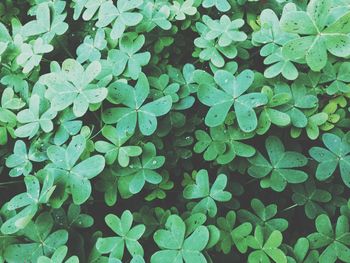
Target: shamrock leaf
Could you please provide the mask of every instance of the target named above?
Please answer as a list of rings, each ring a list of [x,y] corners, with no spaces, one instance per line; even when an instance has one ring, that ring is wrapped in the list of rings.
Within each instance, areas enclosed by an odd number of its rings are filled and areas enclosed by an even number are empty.
[[[138,255],[134,256],[131,260],[130,263],[145,263],[145,262],[142,256]],[[118,259],[114,258],[110,258],[108,262],[113,263],[122,263],[122,261]]]
[[[304,206],[305,213],[308,218],[313,219],[317,217],[317,216],[327,212],[322,208],[321,204],[325,204],[331,201],[332,197],[331,193],[325,190],[316,188],[315,182],[311,179],[301,186],[301,184],[293,186],[293,194],[292,198],[294,202],[300,206]]]
[[[185,64],[182,69],[182,71],[174,67],[170,66],[167,67],[168,72],[167,72],[170,78],[173,81],[180,84],[182,90],[184,90],[184,93],[192,93],[197,91],[198,87],[198,86],[195,82],[194,78],[195,68],[192,64]]]
[[[328,93],[326,94],[333,95],[337,93],[346,93],[350,92],[350,88],[348,84],[350,81],[349,75],[350,73],[350,62],[344,62],[342,63],[338,63],[334,65],[330,63],[327,64],[322,70],[324,74],[322,76],[320,80],[321,84],[322,83],[333,81],[332,82],[326,89]]]
[[[0,63],[1,61],[1,57],[5,52],[8,47],[10,42],[12,42],[12,38],[7,28],[4,24],[0,22],[0,35],[1,33],[0,42]]]
[[[172,7],[171,5],[171,10],[174,14],[174,18],[177,20],[185,20],[187,14],[189,16],[195,15],[197,11],[196,7],[192,6],[194,5],[194,0],[184,0],[186,1],[181,1],[181,3],[177,1],[174,1]]]
[[[47,133],[53,130],[53,126],[52,119],[56,118],[57,112],[51,108],[44,112],[42,112],[42,107],[40,107],[40,103],[41,99],[37,94],[33,94],[30,98],[29,103],[29,109],[21,110],[17,115],[17,121],[23,125],[19,127],[15,130],[15,135],[22,138],[27,136],[30,139],[35,136],[38,132],[40,128],[46,133]]]
[[[123,35],[119,42],[119,49],[113,49],[109,50],[108,55],[107,61],[113,75],[117,76],[121,75],[124,71],[126,69],[125,75],[130,77],[135,80],[138,79],[142,71],[142,66],[147,65],[151,57],[149,52],[145,52],[137,53],[143,46],[145,42],[145,38],[144,35],[140,35],[135,38],[131,38],[131,36]]]
[[[153,184],[159,184],[162,180],[162,176],[154,170],[158,169],[164,164],[165,160],[165,156],[156,156],[156,149],[153,143],[149,142],[143,146],[141,160],[138,158],[136,158],[132,161],[128,167],[119,170],[119,176],[122,176],[119,180],[119,184],[127,188],[123,191],[133,194],[136,194],[140,192],[144,186],[146,182]],[[122,191],[122,189],[119,190]]]
[[[252,230],[252,226],[250,223],[246,222],[245,222],[235,228],[231,231],[231,235],[233,242],[235,245],[238,251],[245,254],[248,249],[248,238]]]
[[[263,262],[270,262],[283,263],[287,263],[287,258],[283,251],[279,248],[282,243],[283,236],[278,230],[274,230],[268,237],[266,240],[264,237],[263,231],[260,226],[256,226],[254,233],[254,236],[249,236],[247,242],[250,247],[255,250],[249,254],[248,263]]]
[[[194,53],[194,56],[199,56],[200,60],[209,61],[216,67],[221,68],[225,66],[225,61],[222,55],[230,59],[236,58],[238,51],[235,43],[233,42],[227,46],[221,46],[213,39],[207,39],[207,34],[210,33],[210,29],[204,23],[197,22],[196,27],[198,32],[201,36],[195,39],[194,42],[195,46],[202,50],[196,51],[200,53]],[[207,20],[210,18],[206,16]]]
[[[334,232],[330,219],[327,215],[323,214],[317,217],[315,223],[316,228],[317,232],[306,236],[310,243],[310,248],[313,249],[325,248],[320,255],[318,262],[323,263],[334,263],[338,259],[344,262],[350,261],[350,248],[348,247],[350,243],[349,223],[347,216],[339,216],[336,225]]]
[[[65,9],[65,3],[53,2],[43,2],[38,4],[35,11],[36,19],[28,22],[22,27],[20,32],[22,36],[28,37],[38,35],[44,34],[43,38],[47,40],[48,42],[52,40],[55,35],[61,35],[65,33],[68,29],[68,24],[64,21],[67,15],[63,12]]]
[[[100,155],[95,155],[84,160],[76,165],[76,163],[86,147],[86,139],[81,134],[73,137],[67,148],[55,145],[51,146],[47,149],[47,155],[52,162],[46,167],[51,170],[57,179],[59,179],[69,186],[73,198],[73,202],[78,205],[83,203],[91,196],[91,184],[89,179],[93,178],[99,174],[104,169],[105,163],[105,159]]]
[[[25,236],[29,243],[23,243],[15,244],[8,246],[5,252],[5,258],[7,262],[12,263],[20,262],[24,259],[29,262],[37,262],[40,257],[44,255],[47,256],[51,256],[59,248],[67,242],[68,238],[68,232],[62,229],[51,232],[53,228],[53,219],[49,213],[42,213],[36,218],[35,222],[31,221],[28,225],[23,231]]]
[[[247,40],[247,36],[244,32],[238,31],[244,24],[244,20],[240,19],[236,19],[232,21],[227,15],[220,16],[220,20],[214,20],[207,16],[203,16],[203,20],[210,30],[204,35],[207,40],[213,40],[217,38],[218,40],[218,45],[221,47],[226,47],[230,45],[234,42],[239,42]]]
[[[125,142],[131,137],[125,133],[111,126],[107,125],[102,130],[102,135],[110,141],[111,143],[103,141],[98,141],[95,143],[95,147],[98,152],[105,153],[106,164],[113,164],[118,157],[118,163],[123,167],[127,167],[130,161],[130,157],[134,157],[139,156],[142,152],[142,148],[138,146],[124,146]]]
[[[309,253],[310,244],[307,238],[302,237],[297,240],[292,250],[293,257],[287,256],[288,262],[294,263],[313,262],[320,262],[318,261],[319,257],[319,254],[317,250],[311,250],[309,254],[308,251]]]
[[[141,11],[144,21],[137,26],[137,30],[141,28],[146,30],[143,31],[149,32],[157,26],[164,30],[168,30],[171,28],[171,24],[168,20],[170,15],[170,7],[166,5],[158,5],[158,1],[149,0],[143,4]]]
[[[1,100],[1,115],[2,117],[2,114],[6,114],[10,115],[12,113],[6,113],[9,112],[11,110],[18,110],[25,106],[25,102],[20,98],[18,98],[14,96],[15,94],[12,88],[11,89],[10,87],[3,90]],[[1,121],[3,121],[2,118],[1,119]]]
[[[141,13],[131,12],[136,8],[142,5],[142,0],[120,0],[116,3],[116,7],[112,1],[106,1],[101,4],[99,9],[98,16],[98,20],[96,24],[97,27],[101,28],[105,27],[113,22],[112,30],[110,35],[113,40],[118,39],[122,36],[127,26],[135,26],[140,23],[143,17]]]
[[[21,140],[17,140],[14,147],[14,153],[9,156],[6,160],[6,166],[11,169],[9,173],[9,176],[13,177],[17,177],[23,174],[25,176],[29,175],[29,174],[32,170],[32,165],[31,161],[38,161],[33,153],[30,151],[28,155],[27,150],[27,148],[25,143]]]
[[[280,73],[284,77],[289,80],[295,80],[298,76],[298,72],[296,68],[292,62],[287,58],[283,55],[282,50],[283,45],[290,40],[295,38],[297,36],[295,34],[284,32],[282,30],[277,16],[273,10],[269,9],[264,9],[260,16],[260,22],[261,26],[258,31],[253,32],[252,37],[253,44],[258,45],[264,45],[260,50],[260,55],[267,58],[264,59],[264,64],[272,66],[267,68],[264,72],[264,76],[267,78],[272,78],[278,76]]]
[[[190,236],[185,236],[186,230],[186,226],[183,220],[177,215],[172,215],[168,217],[165,226],[166,230],[162,229],[156,231],[153,236],[155,243],[162,249],[151,256],[151,263],[185,262],[192,263],[203,263],[207,262],[204,256],[201,252],[206,246],[209,240],[209,232],[207,227],[201,226],[196,227]]]
[[[140,130],[143,135],[149,135],[153,134],[157,126],[157,117],[161,116],[169,112],[171,108],[172,102],[171,96],[168,95],[143,105],[149,94],[149,84],[146,76],[142,72],[134,88],[127,84],[119,82],[117,82],[112,86],[110,88],[109,100],[115,103],[121,103],[127,107],[117,107],[111,108],[103,112],[102,119],[107,124],[117,123],[117,129],[127,133],[133,134],[135,130],[137,122]]]
[[[223,125],[211,128],[210,129],[210,135],[205,132],[206,131],[198,130],[195,133],[196,138],[198,141],[194,146],[194,150],[196,153],[200,153],[204,152],[203,158],[208,161],[216,160],[220,164],[226,164],[230,162],[237,156],[246,157],[252,157],[255,153],[255,149],[251,146],[240,141],[251,138],[254,134],[244,133],[235,127],[229,127],[226,129]]]
[[[268,65],[272,65],[264,71],[264,76],[267,78],[273,78],[279,75],[279,74],[283,74],[281,75],[288,80],[295,80],[298,76],[298,71],[297,69],[291,61],[285,58],[282,54],[282,50],[283,49],[279,48],[275,51],[275,53],[268,55],[264,60],[264,64]]]
[[[0,15],[2,16],[2,20],[7,23],[10,22],[13,17],[19,14],[20,11],[19,8],[16,7],[16,4],[10,1],[6,1],[2,3],[0,3]]]
[[[331,183],[333,184],[328,184],[325,186],[325,190],[327,190],[332,196],[332,198],[328,203],[324,204],[324,207],[327,212],[330,216],[334,216],[338,208],[340,208],[345,205],[346,205],[347,200],[341,196],[343,194],[345,189],[344,188],[343,184]]]
[[[202,2],[202,6],[205,8],[209,8],[215,6],[217,10],[219,10],[221,12],[226,12],[232,8],[227,0],[205,0]]]
[[[272,124],[283,127],[288,125],[292,122],[290,116],[286,113],[277,108],[287,103],[291,100],[291,95],[288,93],[282,93],[274,94],[273,90],[270,87],[266,86],[262,88],[262,93],[266,94],[268,98],[268,102],[265,106],[259,117],[258,121],[257,134],[263,134],[267,132]]]
[[[252,199],[251,204],[252,209],[254,210],[255,214],[254,214],[247,210],[242,209],[238,211],[238,217],[241,222],[249,222],[255,226],[259,226],[263,227],[264,231],[269,234],[276,230],[282,232],[288,228],[288,221],[284,219],[280,218],[274,218],[277,213],[277,207],[274,203],[266,206],[258,199]]]
[[[259,152],[254,156],[247,160],[253,165],[248,168],[249,175],[256,178],[263,178],[260,182],[261,188],[269,188],[269,187],[278,192],[283,191],[288,183],[296,184],[297,183],[301,183],[307,180],[308,176],[305,172],[292,168],[304,167],[307,163],[307,158],[303,155],[301,153],[289,151],[285,151],[284,146],[280,139],[274,136],[270,136],[265,140],[265,145],[270,161],[266,160],[264,156]]]
[[[184,198],[189,199],[202,199],[199,203],[194,206],[193,211],[194,213],[201,212],[208,213],[209,217],[214,217],[217,212],[217,206],[215,201],[221,202],[225,202],[230,200],[232,196],[230,192],[224,191],[227,183],[227,177],[223,174],[219,174],[214,182],[210,188],[209,183],[209,179],[207,170],[201,169],[196,175],[196,183],[187,185],[184,190],[183,193]]]
[[[350,18],[350,12],[347,13],[341,16],[330,25],[326,25],[328,15],[331,8],[331,1],[323,0],[324,1],[315,0],[311,0],[308,5],[306,11],[297,11],[295,6],[284,12],[280,21],[282,29],[287,32],[296,33],[304,36],[288,41],[283,47],[283,53],[287,58],[295,60],[296,59],[305,58],[307,65],[314,71],[319,71],[324,68],[327,62],[327,51],[333,55],[339,57],[346,57],[350,55],[350,38],[348,34],[350,33],[350,27],[348,22]]]
[[[44,95],[50,100],[52,108],[57,111],[61,111],[73,104],[73,111],[76,117],[80,117],[84,115],[88,109],[90,103],[98,103],[104,100],[107,96],[108,90],[103,87],[99,87],[95,84],[91,83],[101,71],[101,66],[100,62],[96,61],[93,62],[85,69],[80,63],[73,59],[66,59],[62,65],[62,71],[54,72],[42,76],[42,80],[43,84],[47,85],[48,89]]]
[[[23,43],[21,38],[16,36],[15,39],[15,44],[19,47],[20,51],[20,53],[17,57],[16,62],[23,67],[23,73],[27,74],[28,73],[34,69],[34,67],[38,66],[40,63],[43,56],[43,54],[51,52],[53,50],[53,46],[44,42],[45,41],[41,38],[37,38],[32,44]]]
[[[305,127],[307,136],[312,140],[318,139],[320,131],[320,127],[326,123],[329,117],[327,113],[323,112],[318,112],[320,113],[312,114],[314,115],[307,114],[307,126]],[[300,128],[292,127],[291,131],[291,135],[294,139],[300,135],[301,130]]]
[[[120,218],[112,214],[108,214],[105,218],[105,222],[112,230],[118,236],[114,237],[100,238],[97,240],[96,247],[100,253],[105,254],[110,254],[110,259],[113,258],[122,259],[124,254],[124,247],[126,246],[127,249],[132,256],[137,255],[143,256],[144,251],[142,247],[138,241],[143,234],[145,230],[145,225],[141,224],[132,227],[133,217],[132,213],[128,210],[125,210]]]
[[[350,146],[347,136],[340,137],[334,134],[327,133],[322,136],[323,142],[327,148],[327,149],[320,147],[312,147],[309,151],[309,153],[313,159],[319,163],[316,172],[316,178],[322,181],[327,179],[332,176],[339,164],[340,174],[344,183],[348,187],[350,187],[350,180],[349,176],[350,172],[350,155],[348,155],[350,152]]]
[[[176,94],[179,99],[172,107],[176,110],[184,110],[192,107],[195,102],[195,98],[191,94],[197,91],[197,87],[198,85],[194,83],[193,77],[195,69],[193,65],[189,64],[185,64],[182,70],[182,72],[173,67],[169,66],[167,69],[168,71],[168,75],[172,83],[180,85],[179,91]]]
[[[57,145],[61,145],[66,142],[69,138],[71,136],[73,136],[77,134],[81,129],[82,125],[82,121],[80,120],[76,120],[76,117],[73,112],[72,109],[69,108],[65,110],[59,115],[58,121],[60,125],[59,126],[56,131],[54,138],[54,143]]]
[[[49,31],[50,29],[50,10],[49,3],[46,2],[39,4],[35,13],[36,17],[36,19],[29,22],[25,24],[22,28],[21,36],[22,35],[28,37],[30,36],[39,35]]]
[[[81,213],[81,209],[80,206],[74,204],[70,204],[70,205],[67,212],[67,224],[69,228],[75,227],[78,228],[87,228],[92,226],[94,222],[94,221],[93,217],[87,214]]]
[[[92,226],[94,222],[94,221],[93,217],[87,214],[81,213],[81,207],[78,205],[71,203],[68,208],[67,213],[65,211],[62,207],[58,209],[53,210],[52,214],[54,218],[56,223],[61,226],[63,226],[67,229],[71,230],[74,228],[88,228]],[[75,235],[81,235],[78,233],[74,232]]]
[[[5,251],[8,246],[17,242],[17,241],[14,237],[10,236],[2,236],[0,239],[0,259],[3,263],[5,261],[4,256]]]
[[[1,97],[0,116],[0,145],[5,145],[8,141],[9,134],[12,137],[14,137],[14,129],[12,129],[16,126],[17,120],[16,115],[11,111],[21,109],[25,104],[22,100],[22,99],[14,97],[14,92],[12,88],[8,87],[8,88],[4,89]]]
[[[96,32],[96,33],[93,39],[91,35],[89,35],[84,38],[84,42],[80,45],[79,46],[76,51],[78,58],[77,56],[77,60],[79,63],[83,63],[86,61],[96,61],[100,60],[101,56],[101,51],[105,49],[107,45],[107,41],[105,39],[105,33],[104,29],[99,28]]]
[[[326,104],[322,110],[322,112],[327,113],[328,117],[327,121],[319,127],[320,129],[324,131],[328,131],[332,129],[337,125],[338,125],[342,122],[341,120],[344,115],[345,111],[341,108],[346,105],[346,99],[342,96],[340,96],[330,100],[329,103]]]
[[[29,87],[27,79],[26,81],[26,77],[23,73],[13,74],[9,72],[9,74],[7,74],[3,77],[0,80],[1,84],[5,85],[9,88],[12,88],[14,91],[15,92],[20,94],[22,98],[23,99],[27,100],[29,97]]]
[[[198,99],[204,104],[210,107],[210,109],[205,118],[205,123],[210,127],[214,127],[223,123],[231,107],[234,106],[235,111],[239,127],[245,132],[252,132],[257,126],[257,118],[253,108],[263,105],[267,103],[267,98],[265,94],[253,92],[253,93],[244,94],[248,89],[252,83],[254,78],[254,73],[250,70],[245,70],[235,77],[229,72],[222,70],[215,71],[214,79],[221,89],[219,89],[214,86],[206,84],[200,84],[198,91]]]
[[[83,20],[88,21],[92,19],[103,3],[109,1],[107,0],[73,0],[74,4],[73,3],[74,9],[73,19],[76,20],[79,18],[82,13],[84,14],[82,16]],[[83,9],[85,8],[87,9],[83,12]]]
[[[116,171],[114,171],[111,167],[107,166],[105,170],[101,173],[101,177],[98,180],[96,185],[96,189],[99,191],[104,193],[104,199],[106,203],[108,206],[112,206],[117,202],[118,184],[119,177],[117,175]]]
[[[179,101],[179,95],[176,93],[180,90],[180,85],[177,83],[173,83],[169,84],[169,76],[165,74],[160,75],[162,76],[156,77],[151,77],[149,78],[150,86],[154,88],[150,90],[151,95],[154,99],[158,99],[167,95],[170,95],[172,98],[172,102],[175,103]]]
[[[171,214],[171,210],[164,210],[163,208],[159,207],[152,208],[146,205],[142,207],[139,211],[134,213],[134,218],[136,222],[145,224],[147,226],[145,232],[143,236],[147,237],[147,238],[152,234],[159,228],[163,228],[168,218]]]
[[[76,256],[72,256],[66,260],[64,260],[67,254],[68,250],[67,246],[62,246],[58,248],[57,248],[51,257],[51,258],[45,256],[41,256],[39,257],[37,262],[40,263],[64,263],[62,262],[69,263],[78,263],[79,261],[78,257]]]
[[[308,120],[306,114],[307,110],[315,108],[318,104],[318,98],[312,93],[308,92],[304,84],[299,81],[297,81],[292,84],[290,88],[286,85],[279,85],[275,87],[275,94],[283,93],[287,93],[291,95],[291,99],[286,103],[279,106],[279,110],[286,113],[290,116],[292,126],[299,128],[303,128],[307,126]]]
[[[45,178],[40,192],[40,185],[39,181],[36,177],[32,176],[26,176],[24,180],[27,190],[25,193],[22,193],[15,196],[7,203],[7,209],[10,211],[14,211],[18,209],[22,208],[22,210],[2,224],[1,228],[1,232],[5,234],[12,234],[26,227],[30,221],[35,215],[39,208],[39,205],[47,203],[55,188],[53,184],[54,180],[50,174],[45,174]]]
[[[203,158],[208,161],[211,161],[216,159],[220,164],[221,162],[219,158],[220,158],[220,156],[224,154],[226,150],[226,147],[225,140],[220,140],[221,138],[219,131],[222,129],[215,128],[211,128],[210,131],[210,136],[209,134],[202,130],[198,130],[195,132],[195,136],[198,141],[197,142],[194,146],[194,152],[198,153],[202,153],[204,152]]]
[[[219,228],[220,232],[220,238],[218,243],[218,247],[224,252],[222,253],[228,254],[231,250],[232,245],[235,245],[241,253],[246,253],[247,249],[248,249],[247,240],[248,235],[252,232],[252,227],[251,223],[247,222],[240,225],[236,224],[236,213],[233,211],[231,211],[226,214],[226,217],[219,217],[217,220],[217,224]]]
[[[170,180],[170,176],[168,172],[164,172],[162,175],[162,181],[157,185],[153,187],[153,186],[150,188],[154,190],[151,193],[145,197],[145,200],[150,201],[157,199],[165,199],[166,197],[166,190],[171,190],[174,186],[174,182]]]

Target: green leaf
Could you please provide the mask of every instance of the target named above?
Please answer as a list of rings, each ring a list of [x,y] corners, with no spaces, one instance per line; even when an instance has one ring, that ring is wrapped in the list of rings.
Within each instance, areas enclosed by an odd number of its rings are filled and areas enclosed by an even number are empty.
[[[282,242],[282,233],[276,230],[272,232],[264,242],[263,234],[260,227],[257,226],[254,233],[254,237],[252,236],[248,237],[248,245],[254,249],[255,251],[249,254],[248,262],[261,262],[261,260],[268,262],[270,262],[270,257],[273,262],[287,262],[287,257],[279,247]]]
[[[320,215],[316,218],[315,224],[317,232],[311,234],[307,237],[310,243],[310,248],[321,248],[326,247],[320,255],[319,261],[323,263],[328,262],[336,262],[338,258],[341,260],[347,261],[349,256],[350,249],[348,248],[349,224],[348,219],[344,216],[340,216],[337,221],[336,226],[334,231],[329,217],[324,214]]]
[[[142,152],[142,148],[138,146],[124,146],[124,145],[130,137],[128,134],[108,125],[102,129],[102,135],[112,143],[101,141],[97,141],[95,144],[96,149],[98,152],[105,153],[106,163],[110,165],[114,163],[118,158],[118,163],[123,167],[127,167],[130,161],[130,157],[134,157],[139,156]]]
[[[107,89],[91,83],[101,71],[101,62],[95,61],[88,65],[86,69],[78,62],[72,59],[66,59],[62,65],[62,71],[49,73],[42,76],[42,81],[48,88],[45,95],[50,101],[53,109],[57,111],[61,111],[73,104],[73,112],[76,117],[80,117],[84,115],[88,109],[89,105],[93,103],[101,103],[107,96]]]
[[[125,246],[132,256],[139,255],[143,256],[144,251],[142,247],[138,241],[143,234],[145,230],[145,226],[141,224],[132,227],[133,217],[129,210],[125,210],[120,218],[112,214],[108,214],[105,218],[106,223],[117,235],[117,237],[100,238],[97,240],[96,247],[99,252],[103,254],[110,254],[111,258],[122,259],[124,254],[124,248]]]
[[[219,11],[224,12],[228,11],[231,8],[229,3],[225,0],[204,0],[202,4],[204,8],[209,8],[215,6]]]
[[[142,14],[138,13],[131,12],[135,8],[139,7],[142,3],[142,1],[134,0],[135,1],[122,0],[117,3],[117,6],[114,5],[113,2],[107,1],[102,4],[99,9],[98,16],[98,20],[96,26],[101,28],[105,27],[109,24],[113,23],[111,34],[111,38],[115,40],[120,38],[123,34],[127,26],[134,26],[141,22],[142,18],[143,18]]]
[[[240,221],[245,222],[250,222],[254,226],[259,226],[263,228],[263,231],[269,234],[276,230],[281,232],[285,231],[288,227],[288,220],[281,218],[274,218],[277,213],[277,207],[274,203],[266,206],[258,199],[251,199],[251,206],[254,211],[254,214],[247,210],[242,209],[238,211],[238,217]]]
[[[53,254],[56,250],[67,242],[68,238],[68,231],[61,229],[51,232],[53,227],[53,219],[49,213],[42,213],[36,218],[35,222],[31,221],[29,225],[24,229],[23,233],[27,240],[22,243],[10,245],[5,252],[5,258],[7,262],[16,262],[20,261],[24,258],[28,259],[31,262],[37,262],[38,258],[42,256],[49,256]]]
[[[215,74],[215,82],[220,86],[221,90],[209,85],[200,85],[198,92],[199,100],[204,104],[210,107],[205,119],[205,123],[210,127],[214,127],[223,123],[229,111],[233,104],[238,122],[239,127],[245,132],[253,131],[257,126],[257,119],[254,108],[263,105],[267,103],[267,98],[264,94],[258,93],[250,93],[242,95],[249,87],[252,84],[254,76],[252,71],[248,70],[244,71],[235,78],[227,71],[218,70]]]
[[[97,155],[90,157],[77,164],[76,163],[86,147],[86,139],[81,135],[76,135],[72,140],[66,149],[59,146],[50,146],[47,151],[48,156],[52,163],[49,167],[69,186],[73,199],[74,203],[78,205],[83,203],[90,197],[92,189],[91,188],[91,184],[89,180],[95,177],[102,172],[105,166],[105,160],[103,156]]]
[[[136,127],[136,123],[138,122],[138,127],[143,135],[150,135],[154,133],[157,127],[157,117],[164,115],[170,111],[172,104],[172,100],[170,95],[163,97],[145,104],[144,103],[149,93],[149,86],[147,78],[142,72],[136,84],[135,89],[130,86],[125,84],[115,85],[110,96],[110,100],[115,101],[120,101],[127,107],[121,107],[111,108],[105,111],[102,117],[104,122],[107,124],[117,123],[117,128],[120,133],[125,133],[133,134]]]
[[[248,159],[252,166],[248,168],[249,175],[258,178],[262,178],[260,185],[264,188],[270,187],[274,190],[279,192],[284,190],[288,182],[290,184],[301,183],[307,180],[308,176],[304,171],[297,170],[292,168],[304,167],[307,163],[307,160],[305,156],[297,152],[285,151],[284,147],[280,139],[274,136],[269,136],[265,143],[266,148],[270,161],[267,160],[259,153]]]
[[[35,177],[30,175],[26,176],[24,180],[26,186],[27,192],[19,194],[13,197],[7,204],[7,208],[9,211],[13,211],[21,209],[17,214],[7,220],[1,227],[1,232],[5,234],[12,234],[26,227],[37,211],[38,211],[40,203],[41,204],[47,203],[49,199],[56,187],[53,184],[55,179],[49,174],[47,174],[44,179],[43,185],[40,191],[39,180]]]
[[[168,217],[165,226],[166,230],[161,229],[156,231],[153,237],[156,243],[162,250],[157,252],[151,256],[151,262],[181,262],[184,260],[187,262],[206,262],[205,258],[201,252],[205,247],[209,240],[209,232],[206,226],[198,226],[191,235],[185,238],[185,232],[186,226],[181,217],[176,215],[172,215]]]
[[[120,180],[126,187],[125,191],[129,194],[136,194],[140,192],[145,185],[146,182],[153,184],[159,184],[162,180],[162,176],[158,172],[154,171],[164,165],[165,160],[164,156],[156,156],[156,149],[153,143],[149,142],[144,145],[141,158],[135,158],[133,162],[128,167],[119,170],[121,176]]]
[[[306,12],[302,11],[290,10],[283,13],[281,20],[281,26],[286,32],[295,33],[302,35],[301,37],[288,41],[283,47],[283,55],[292,60],[297,61],[300,59],[304,59],[309,67],[314,71],[319,71],[326,66],[328,58],[327,51],[336,56],[341,57],[347,57],[350,53],[349,49],[350,45],[350,39],[347,35],[350,31],[348,24],[349,13],[339,17],[333,24],[327,26],[327,18],[331,8],[331,2],[324,0],[321,1],[313,0],[308,3]]]
[[[53,130],[53,126],[52,119],[56,117],[57,112],[51,109],[49,109],[41,114],[40,102],[41,100],[38,95],[35,94],[31,96],[29,103],[29,109],[21,110],[17,115],[17,122],[24,124],[15,130],[15,135],[22,138],[27,137],[31,138],[35,136],[38,132],[40,128],[46,133],[47,133]]]
[[[346,136],[341,138],[334,134],[326,133],[321,137],[327,149],[319,147],[312,147],[309,151],[309,153],[313,159],[315,159],[319,164],[316,171],[316,178],[319,180],[325,180],[332,176],[339,164],[340,169],[340,173],[343,181],[346,186],[350,186],[349,174],[348,172],[350,167],[349,162],[350,158],[348,154],[350,153],[350,146]]]
[[[187,185],[184,190],[183,194],[184,198],[189,199],[203,199],[193,207],[193,212],[200,212],[204,213],[208,212],[209,217],[214,217],[217,212],[217,207],[215,201],[220,202],[226,202],[230,200],[232,196],[230,192],[224,191],[227,183],[227,179],[226,175],[222,174],[218,175],[215,181],[210,188],[209,183],[209,179],[207,170],[201,169],[196,175],[196,183]]]

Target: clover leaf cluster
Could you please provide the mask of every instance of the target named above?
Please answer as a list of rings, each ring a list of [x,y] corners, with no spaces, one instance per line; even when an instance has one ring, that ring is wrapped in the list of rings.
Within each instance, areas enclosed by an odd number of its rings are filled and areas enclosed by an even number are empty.
[[[321,263],[350,262],[350,0],[1,0],[0,5],[0,263],[77,263],[81,262],[94,263],[222,263]]]

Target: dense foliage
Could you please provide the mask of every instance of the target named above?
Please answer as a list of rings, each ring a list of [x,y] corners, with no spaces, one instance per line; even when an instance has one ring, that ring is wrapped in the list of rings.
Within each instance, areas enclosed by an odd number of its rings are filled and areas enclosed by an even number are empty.
[[[0,6],[0,262],[74,263],[78,262],[107,263],[129,262],[174,263],[237,262],[260,263],[320,263],[350,262],[350,112],[350,0],[42,0],[1,0]]]

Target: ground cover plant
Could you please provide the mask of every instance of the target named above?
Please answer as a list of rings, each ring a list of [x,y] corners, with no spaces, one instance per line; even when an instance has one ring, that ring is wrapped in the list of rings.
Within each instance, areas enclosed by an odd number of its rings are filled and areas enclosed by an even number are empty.
[[[99,263],[182,263],[230,262],[267,263],[317,263],[350,262],[350,104],[350,0],[38,0],[1,0],[0,5],[0,262],[74,263],[78,262]]]

